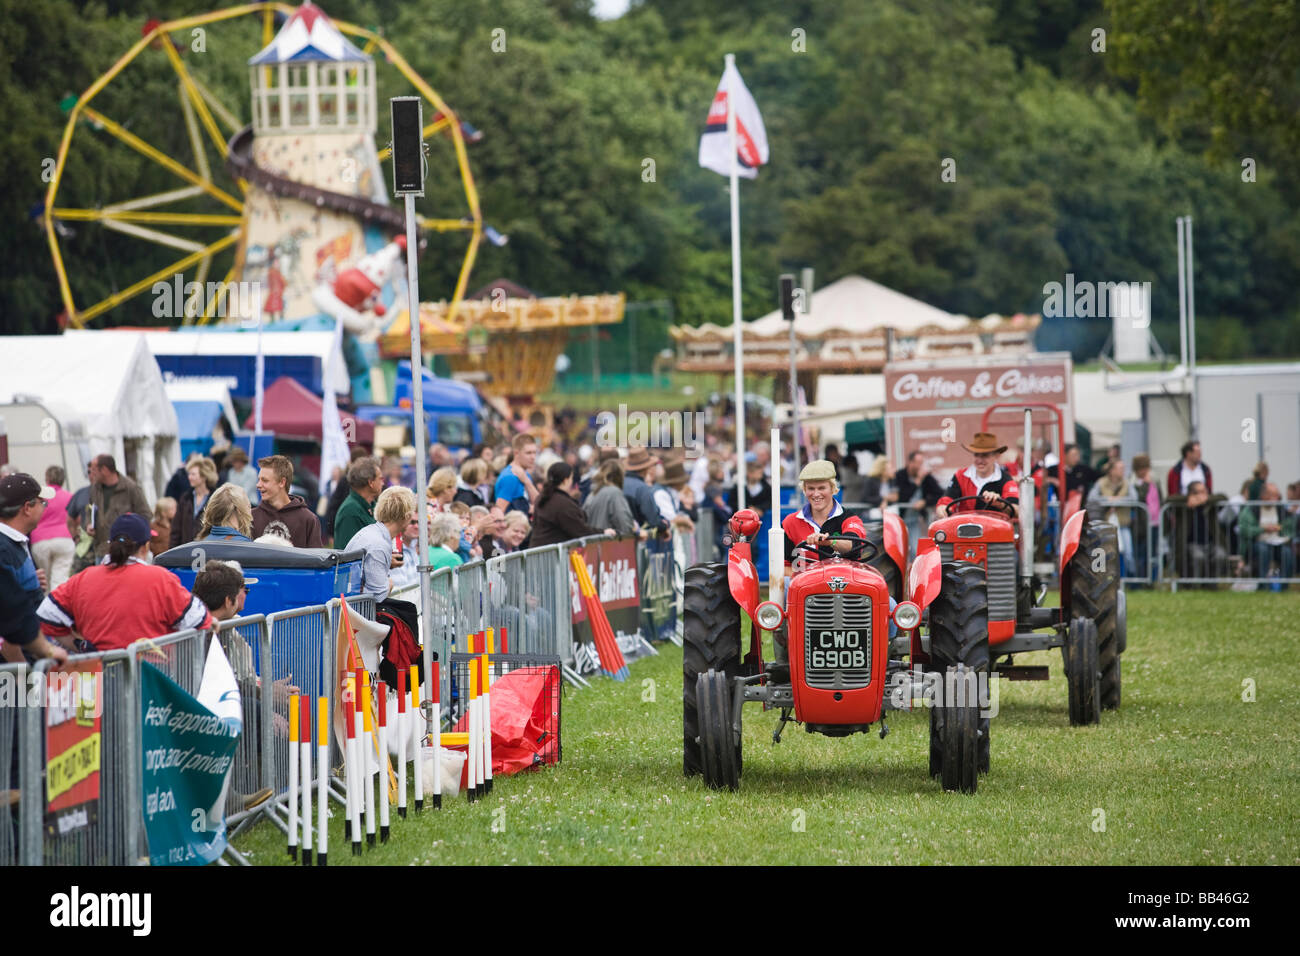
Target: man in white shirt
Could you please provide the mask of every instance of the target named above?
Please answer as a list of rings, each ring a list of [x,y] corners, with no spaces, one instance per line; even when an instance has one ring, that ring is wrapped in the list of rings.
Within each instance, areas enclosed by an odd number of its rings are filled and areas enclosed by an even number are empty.
[[[1193,440],[1185,443],[1181,449],[1182,460],[1171,469],[1167,478],[1167,494],[1171,496],[1188,494],[1192,484],[1196,482],[1204,483],[1207,493],[1213,493],[1211,468],[1201,460],[1201,444],[1197,441]]]

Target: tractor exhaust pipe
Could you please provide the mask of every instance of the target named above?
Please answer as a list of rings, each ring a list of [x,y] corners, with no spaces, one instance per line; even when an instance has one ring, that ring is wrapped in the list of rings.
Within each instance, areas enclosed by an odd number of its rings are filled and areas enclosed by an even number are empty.
[[[1035,497],[1035,487],[1032,477],[1032,409],[1026,408],[1024,412],[1025,431],[1021,467],[1021,475],[1018,481],[1020,492],[1020,502],[1019,517],[1021,527],[1022,565],[1022,576],[1028,581],[1033,574]],[[1063,463],[1057,467],[1063,469]]]

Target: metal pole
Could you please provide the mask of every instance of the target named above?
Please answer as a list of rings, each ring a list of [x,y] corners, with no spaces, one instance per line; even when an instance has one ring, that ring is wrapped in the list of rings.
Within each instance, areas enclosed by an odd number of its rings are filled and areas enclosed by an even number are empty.
[[[1199,393],[1196,363],[1193,236],[1193,224],[1191,216],[1186,216],[1185,222],[1187,291],[1188,357],[1192,391],[1191,404],[1192,438],[1199,438]]]
[[[405,199],[407,274],[407,301],[411,340],[411,368],[414,415],[414,440],[416,447],[416,472],[417,514],[419,521],[419,540],[417,560],[420,585],[420,605],[425,637],[422,674],[425,688],[419,699],[422,703],[433,699],[431,680],[433,611],[429,586],[429,549],[427,515],[426,458],[428,446],[423,405],[423,368],[420,336],[418,279],[416,255],[417,248],[415,194],[406,194]],[[436,731],[433,714],[426,709],[426,733]],[[437,697],[441,702],[444,698],[440,692]]]
[[[1185,257],[1186,247],[1184,237],[1184,217],[1176,217],[1178,272],[1178,295],[1180,350],[1180,363],[1186,373],[1188,366],[1188,360],[1186,326],[1187,315],[1186,308],[1186,264]]]
[[[796,338],[795,329],[797,310],[792,310],[789,328],[789,388],[792,418],[792,457],[795,476],[800,472],[800,423],[797,390]],[[776,462],[780,456],[779,443],[773,445],[773,461]],[[776,478],[778,469],[774,467],[773,472],[774,484],[773,482],[774,495],[778,486]],[[804,293],[806,298],[807,292],[805,288]],[[775,428],[774,433],[779,434]]]
[[[1020,501],[1019,517],[1021,526],[1022,556],[1022,575],[1027,580],[1032,578],[1034,550],[1034,494],[1035,488],[1031,474],[1032,466],[1032,432],[1033,410],[1027,407],[1024,411],[1024,444],[1021,460],[1021,475],[1019,479]],[[1063,469],[1063,463],[1057,467]]]
[[[738,510],[745,508],[746,474],[744,459],[746,439],[745,425],[743,351],[742,333],[740,236],[738,168],[734,90],[729,87],[727,93],[727,124],[730,147],[730,197],[733,303],[733,332],[736,421],[736,478]],[[729,77],[734,69],[734,54],[727,53],[725,57],[725,71]],[[775,451],[779,456],[779,446]]]

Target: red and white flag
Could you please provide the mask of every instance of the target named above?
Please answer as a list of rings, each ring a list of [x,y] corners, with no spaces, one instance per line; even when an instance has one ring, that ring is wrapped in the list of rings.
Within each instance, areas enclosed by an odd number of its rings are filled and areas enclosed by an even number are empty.
[[[700,140],[699,165],[725,176],[731,175],[730,143],[727,128],[728,96],[734,96],[734,109],[736,125],[736,148],[739,176],[752,179],[757,177],[757,167],[769,161],[769,149],[763,121],[756,104],[734,64],[729,64],[724,70],[707,117],[705,131]]]

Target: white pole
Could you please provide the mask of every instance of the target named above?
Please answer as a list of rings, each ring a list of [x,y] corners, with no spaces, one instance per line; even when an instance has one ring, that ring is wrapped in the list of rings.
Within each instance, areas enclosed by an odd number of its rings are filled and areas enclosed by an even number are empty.
[[[298,807],[299,803],[298,788],[298,777],[300,765],[299,751],[300,747],[299,736],[298,694],[289,697],[289,748],[288,771],[288,852],[291,858],[297,860],[299,835],[298,824]]]
[[[397,729],[398,737],[398,815],[402,818],[406,818],[407,802],[407,744],[410,734],[406,706],[406,675],[399,672]]]
[[[377,692],[379,696],[377,731],[377,736],[380,768],[379,773],[379,814],[380,842],[388,843],[390,826],[389,803],[387,791],[388,776],[385,771],[388,765],[388,744],[387,733],[388,725],[387,692],[387,684],[381,681],[377,685]]]
[[[356,685],[354,692],[356,706],[353,715],[354,738],[352,742],[357,785],[353,807],[352,828],[352,846],[354,855],[361,855],[361,846],[364,808],[366,803],[365,792],[368,787],[368,760],[365,750],[365,736],[363,728],[363,706],[364,700],[361,681],[354,678]]]
[[[733,298],[733,324],[736,424],[737,504],[739,509],[745,508],[746,474],[744,455],[746,443],[743,368],[743,349],[741,295],[741,278],[739,200],[737,133],[734,98],[735,90],[728,87],[727,94],[727,125],[730,148],[730,198]],[[725,57],[725,71],[729,75],[734,68],[734,54],[727,53]],[[779,455],[779,444],[775,448]]]
[[[1193,221],[1191,216],[1186,216],[1185,223],[1187,289],[1187,340],[1189,369],[1191,377],[1192,394],[1190,406],[1191,410],[1192,438],[1199,438],[1199,394],[1196,365],[1194,278],[1193,233]]]
[[[779,428],[773,427],[771,431],[771,443],[775,452],[772,457],[771,508],[772,522],[768,534],[769,600],[780,602],[783,587],[784,573],[784,533],[781,527],[780,492],[781,464],[779,438]]]
[[[318,703],[317,783],[318,787],[317,799],[318,821],[317,850],[317,865],[327,866],[328,834],[328,800],[329,756],[329,722],[328,701],[327,697],[320,697]]]
[[[483,739],[483,770],[485,791],[490,793],[493,784],[491,736],[491,706],[490,691],[491,677],[490,654],[484,657],[484,667],[482,709],[483,725],[482,729]]]
[[[1186,248],[1184,236],[1184,217],[1176,217],[1179,299],[1178,297],[1179,313],[1180,360],[1185,374],[1188,367],[1187,334],[1186,289],[1186,262],[1185,258]]]
[[[422,811],[424,799],[423,794],[423,749],[426,735],[422,732],[417,734],[414,757],[414,806],[417,813]],[[415,721],[417,728],[422,728],[420,715],[418,711],[418,693],[419,676],[418,667],[412,664],[411,693],[413,712],[410,718]],[[433,750],[434,778],[436,780],[440,771],[440,736],[435,733]]]
[[[255,370],[254,427],[255,436],[261,436],[263,425],[264,383],[264,356],[262,346],[263,314],[263,306],[260,293],[257,297],[257,330]],[[250,445],[250,456],[255,462],[257,457],[254,440]]]

